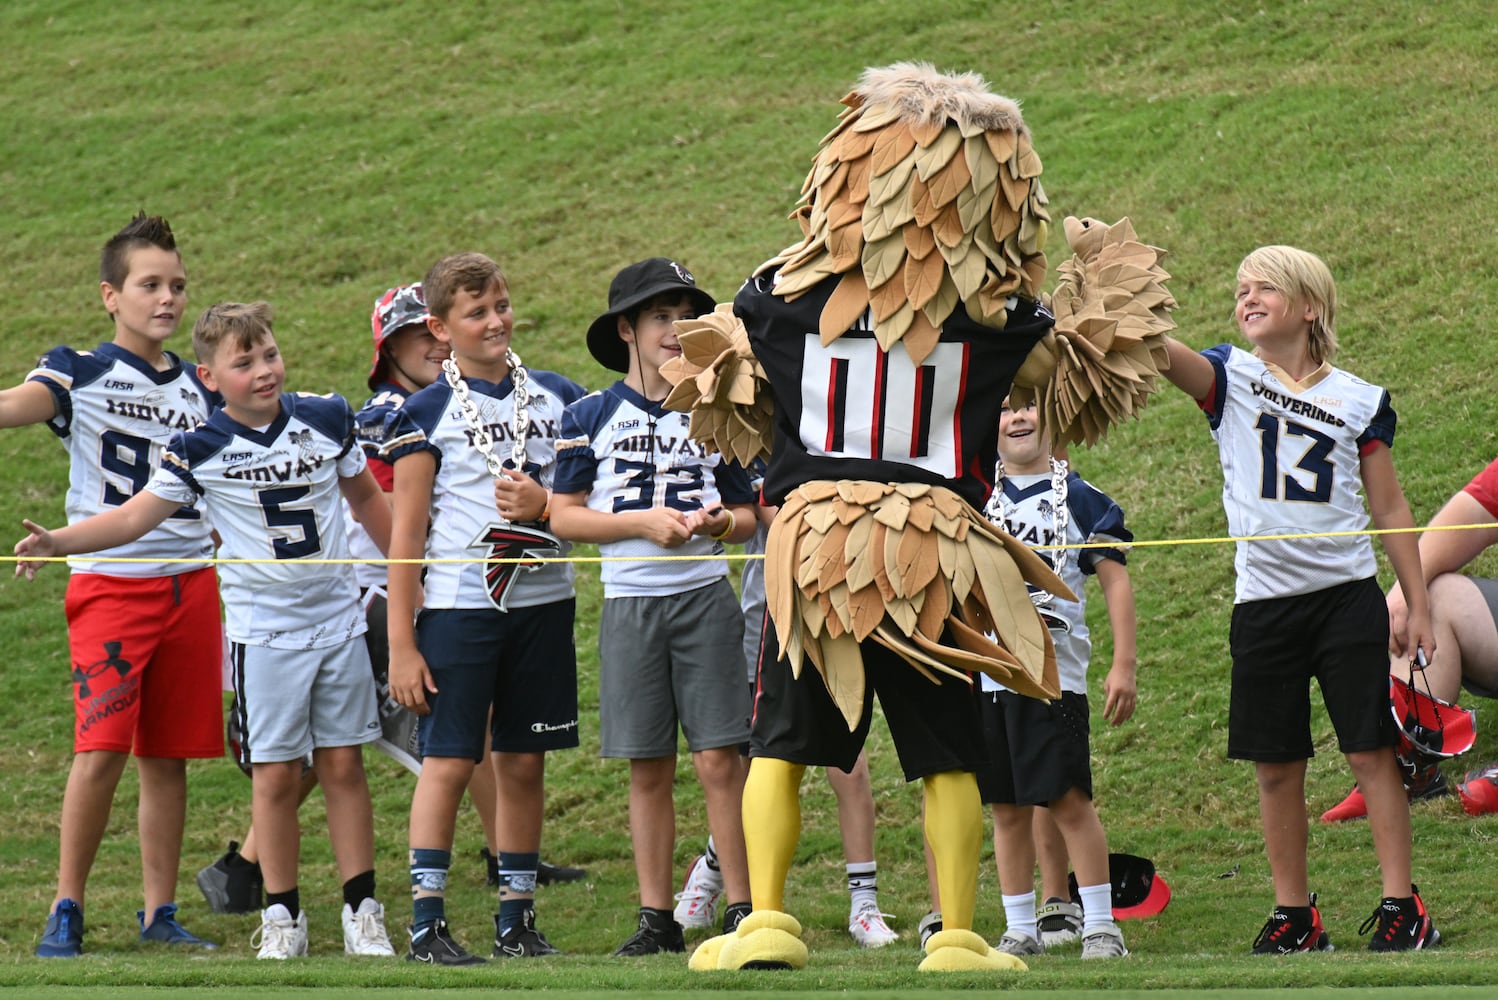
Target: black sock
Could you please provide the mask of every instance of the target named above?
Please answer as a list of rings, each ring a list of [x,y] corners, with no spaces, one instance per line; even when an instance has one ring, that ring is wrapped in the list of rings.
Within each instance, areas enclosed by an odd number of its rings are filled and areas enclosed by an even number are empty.
[[[639,912],[642,921],[653,930],[665,930],[670,928],[675,921],[673,909],[659,909],[647,907],[641,907]]]
[[[375,890],[375,874],[372,869],[354,876],[344,883],[342,889],[344,902],[352,909],[357,910],[364,899],[374,898]]]
[[[299,887],[295,886],[288,891],[279,893],[265,892],[265,905],[267,909],[279,903],[285,907],[295,921],[301,909],[299,898]]]
[[[724,934],[733,933],[741,921],[752,912],[752,904],[748,902],[730,903],[724,910],[722,929]]]
[[[1313,922],[1312,909],[1308,906],[1293,907],[1280,905],[1277,910],[1296,925],[1308,926]]]

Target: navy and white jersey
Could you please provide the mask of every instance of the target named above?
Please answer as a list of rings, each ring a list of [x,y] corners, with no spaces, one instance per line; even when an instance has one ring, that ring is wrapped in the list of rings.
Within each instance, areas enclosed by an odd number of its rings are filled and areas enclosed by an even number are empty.
[[[121,505],[145,486],[159,465],[161,452],[174,433],[195,428],[206,420],[219,399],[197,380],[196,369],[168,351],[171,368],[159,372],[142,358],[110,342],[92,351],[77,351],[60,345],[43,356],[26,380],[43,383],[54,396],[56,416],[47,424],[69,450],[70,484],[66,499],[66,516],[70,524]],[[149,560],[209,558],[212,554],[211,530],[199,511],[184,508],[139,539],[114,548],[69,559],[71,570],[134,578],[174,575],[201,568],[204,563],[97,562],[95,556]]]
[[[355,414],[355,435],[381,488],[387,492],[391,489],[390,467],[381,456],[385,440],[386,427],[391,413],[402,405],[408,395],[404,387],[394,383],[381,383],[373,396],[366,400]],[[383,556],[371,537],[353,517],[351,510],[345,500],[343,506],[351,556],[361,560],[381,560]],[[361,562],[354,565],[355,576],[361,589],[384,585],[388,574],[386,564],[379,562]]]
[[[1123,512],[1111,498],[1071,471],[1066,476],[1066,522],[1064,539],[1056,537],[1054,489],[1051,474],[1005,475],[984,512],[989,519],[1031,549],[1060,544],[1118,543],[1118,547],[1042,551],[1037,553],[1054,569],[1060,563],[1059,576],[1080,599],[1074,603],[1055,596],[1041,611],[1055,646],[1061,690],[1086,695],[1091,646],[1086,620],[1085,577],[1095,574],[1098,562],[1105,559],[1126,563],[1125,549],[1134,538],[1124,524]],[[996,682],[982,674],[983,690],[1005,690]]]
[[[774,275],[765,272],[744,283],[734,301],[734,312],[744,320],[754,353],[764,366],[775,399],[774,442],[765,485],[766,503],[781,505],[787,492],[811,480],[858,480],[925,483],[951,488],[975,508],[981,508],[992,489],[999,414],[1013,378],[1032,348],[1054,324],[1051,314],[1039,302],[1012,300],[1006,327],[1001,331],[977,325],[959,307],[945,322],[935,349],[917,367],[901,343],[886,353],[875,340],[867,313],[854,327],[824,347],[819,336],[820,312],[840,279],[828,278],[792,302],[772,294]]]
[[[756,499],[744,469],[689,437],[689,415],[666,410],[620,381],[569,405],[563,418],[563,440],[558,443],[558,470],[555,488],[558,493],[586,492],[588,508],[606,513],[620,513],[666,507],[685,513],[726,504],[750,504]],[[600,544],[600,555],[621,561],[603,562],[601,572],[606,598],[673,595],[710,584],[727,575],[727,561],[720,558],[662,561],[647,558],[665,555],[713,557],[725,554],[724,544],[703,535],[694,535],[681,546],[667,550],[642,537]]]
[[[1223,501],[1230,533],[1239,537],[1322,532],[1353,532],[1365,529],[1369,520],[1362,492],[1360,456],[1377,442],[1392,446],[1397,421],[1386,390],[1326,364],[1298,383],[1281,370],[1232,345],[1222,344],[1202,352],[1214,369],[1215,382],[1211,395],[1200,402],[1218,445],[1224,476]],[[1365,534],[1336,537],[1236,543],[1236,602],[1291,596],[1375,576],[1376,565],[1370,539]]]
[[[414,393],[391,414],[385,430],[384,457],[398,468],[401,457],[420,451],[431,452],[437,463],[426,552],[428,559],[475,559],[471,562],[431,563],[425,568],[423,608],[491,608],[482,560],[493,546],[480,540],[490,525],[499,521],[492,476],[474,442],[474,433],[445,377]],[[565,405],[585,395],[584,388],[554,372],[528,369],[528,421],[524,472],[551,489],[556,468],[556,446]],[[513,381],[508,375],[498,384],[474,378],[464,380],[497,456],[509,463],[513,439]],[[573,568],[571,563],[553,562],[517,574],[507,595],[508,609],[556,602],[573,596]]]
[[[222,558],[263,561],[220,564],[219,572],[228,639],[237,643],[287,649],[316,649],[352,639],[366,630],[358,589],[349,563],[307,563],[305,559],[350,559],[341,505],[340,479],[355,476],[366,466],[365,456],[355,443],[352,410],[342,397],[283,392],[279,417],[262,430],[245,427],[219,409],[201,428],[174,436],[146,489],[164,499],[206,506],[222,539]]]

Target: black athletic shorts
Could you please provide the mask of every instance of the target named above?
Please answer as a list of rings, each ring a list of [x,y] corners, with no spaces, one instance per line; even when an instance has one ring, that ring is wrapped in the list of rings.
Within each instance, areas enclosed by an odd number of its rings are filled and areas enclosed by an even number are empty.
[[[1063,797],[1071,788],[1079,788],[1091,799],[1092,793],[1089,746],[1090,725],[1087,695],[1068,691],[1049,703],[1009,691],[982,693],[980,711],[989,762],[977,774],[982,803],[1024,806],[1046,805]]]
[[[1233,608],[1230,633],[1232,672],[1228,751],[1229,758],[1268,762],[1303,760],[1314,756],[1310,717],[1310,679],[1316,678],[1343,754],[1397,744],[1397,729],[1390,710],[1387,648],[1389,629],[1386,601],[1375,580],[1368,578],[1301,595],[1241,603]]]
[[[811,766],[835,766],[849,772],[856,762],[870,726],[873,697],[876,692],[907,781],[951,771],[976,772],[985,762],[976,685],[942,674],[940,683],[934,685],[899,656],[870,639],[862,644],[866,681],[862,719],[851,732],[812,662],[806,659],[799,679],[793,677],[788,662],[779,657],[778,639],[773,623],[767,622],[764,632],[751,724],[751,757],[768,757]]]

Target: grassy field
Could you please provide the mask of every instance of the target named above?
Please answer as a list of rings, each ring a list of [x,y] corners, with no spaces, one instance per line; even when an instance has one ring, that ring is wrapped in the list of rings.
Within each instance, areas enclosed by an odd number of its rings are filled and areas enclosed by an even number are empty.
[[[10,40],[0,112],[10,137],[0,150],[0,384],[15,384],[54,343],[86,347],[110,335],[95,289],[98,245],[140,207],[172,219],[189,273],[189,321],[215,300],[271,300],[293,387],[362,397],[372,300],[450,251],[483,249],[508,270],[525,362],[601,387],[608,377],[587,355],[582,336],[622,263],[663,252],[681,258],[719,298],[796,234],[788,220],[808,162],[861,68],[909,58],[979,72],[1025,105],[1055,216],[1132,217],[1143,240],[1169,248],[1180,337],[1199,348],[1233,338],[1228,306],[1236,261],[1261,243],[1291,242],[1323,254],[1340,281],[1342,366],[1390,389],[1401,419],[1395,461],[1419,521],[1498,452],[1491,371],[1498,202],[1486,163],[1498,148],[1498,33],[1487,4],[1469,0],[1419,7],[1367,2],[938,2],[516,3],[198,2],[162,10],[84,0],[0,4],[0,35]],[[1464,816],[1453,798],[1415,809],[1416,877],[1447,941],[1436,955],[1372,959],[1355,932],[1377,901],[1377,873],[1365,824],[1312,828],[1312,877],[1338,953],[1297,962],[1252,961],[1243,954],[1273,902],[1249,768],[1225,762],[1230,548],[1183,543],[1225,534],[1215,450],[1191,402],[1173,391],[1075,464],[1123,505],[1143,546],[1129,560],[1139,607],[1141,709],[1131,723],[1093,733],[1098,804],[1115,848],[1153,856],[1176,893],[1162,917],[1125,926],[1134,957],[1101,969],[1066,955],[1040,958],[1024,978],[941,980],[941,987],[1127,990],[1479,984],[1498,981],[1498,910],[1490,867],[1498,826]],[[43,964],[30,957],[55,886],[57,814],[72,744],[60,571],[0,584],[0,633],[8,642],[0,720],[0,985],[169,988],[521,986],[579,993],[766,989],[764,977],[690,976],[680,960],[622,962],[606,956],[632,930],[634,877],[625,827],[625,767],[596,759],[596,566],[579,571],[583,749],[552,759],[545,855],[591,868],[587,883],[543,891],[540,923],[568,959],[462,973],[337,959],[337,890],[318,796],[307,805],[302,884],[317,958],[272,969],[248,960],[253,919],[209,915],[189,879],[248,824],[248,784],[226,760],[194,764],[181,900],[188,926],[226,945],[206,961],[141,952],[133,945],[139,890],[133,771],[127,774],[89,890],[87,961]],[[904,994],[932,984],[915,973],[914,926],[926,907],[915,788],[902,785],[885,732],[873,734],[881,900],[908,941],[867,954],[849,943],[834,802],[820,778],[805,786],[805,829],[787,904],[807,926],[814,967],[772,982],[777,989]],[[67,461],[44,428],[0,434],[0,524],[61,521]],[[407,775],[373,756],[380,884],[396,926],[404,919]],[[492,908],[477,859],[478,824],[464,818],[450,906],[460,938],[480,946]],[[1319,712],[1309,795],[1316,814],[1340,799],[1351,781]],[[699,796],[684,759],[679,777],[679,862],[690,861],[706,832]],[[977,930],[996,940],[1004,925],[990,857],[984,859]],[[1450,774],[1498,756],[1498,734],[1483,728],[1476,751]]]

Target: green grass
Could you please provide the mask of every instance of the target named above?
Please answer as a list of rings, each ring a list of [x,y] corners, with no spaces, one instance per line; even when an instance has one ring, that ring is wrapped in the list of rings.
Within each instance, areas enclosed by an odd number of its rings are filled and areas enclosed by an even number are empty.
[[[526,363],[604,385],[581,339],[619,265],[660,252],[679,256],[720,297],[795,235],[787,220],[809,159],[862,67],[910,57],[979,72],[1025,104],[1055,213],[1134,218],[1142,239],[1169,248],[1181,338],[1200,348],[1232,337],[1228,296],[1237,260],[1256,245],[1287,241],[1322,253],[1340,282],[1342,366],[1390,388],[1401,419],[1395,461],[1421,521],[1497,452],[1487,328],[1498,309],[1493,183],[1498,33],[1487,4],[1466,0],[1422,7],[1356,2],[981,2],[539,3],[200,2],[165,11],[88,0],[0,5],[0,35],[10,40],[0,113],[9,133],[0,155],[1,384],[13,384],[56,342],[85,347],[110,335],[94,289],[98,245],[140,206],[169,216],[183,245],[195,311],[219,299],[271,300],[293,387],[362,397],[373,298],[450,251],[484,249],[508,269]],[[1489,864],[1498,827],[1466,818],[1450,799],[1415,809],[1416,874],[1448,941],[1437,955],[1375,960],[1358,951],[1357,926],[1375,904],[1377,875],[1365,824],[1312,829],[1312,877],[1339,953],[1305,962],[1254,963],[1241,955],[1272,902],[1249,769],[1224,761],[1231,556],[1227,546],[1140,548],[1129,562],[1139,605],[1141,707],[1131,723],[1094,732],[1097,801],[1115,848],[1152,855],[1176,891],[1163,917],[1126,926],[1133,958],[1101,969],[1050,956],[1018,980],[942,979],[941,986],[1064,989],[1359,987],[1490,982],[1498,928]],[[187,878],[179,892],[191,927],[227,945],[204,962],[141,953],[132,945],[139,888],[132,771],[127,776],[89,888],[89,961],[43,964],[29,957],[54,888],[58,808],[71,748],[61,574],[0,583],[0,635],[8,639],[0,745],[0,983],[19,986],[182,987],[517,985],[566,991],[764,989],[763,977],[691,977],[677,960],[625,964],[606,958],[634,920],[622,765],[596,759],[596,567],[581,570],[582,750],[552,758],[545,854],[592,869],[588,883],[545,891],[540,919],[571,959],[467,975],[323,958],[271,969],[244,959],[253,920],[208,915]],[[1172,392],[1076,464],[1121,503],[1141,540],[1223,535],[1216,454],[1190,401]],[[820,778],[805,785],[805,825],[788,904],[807,926],[814,967],[773,987],[905,993],[925,986],[908,943],[867,955],[849,946],[834,801]],[[876,725],[873,746],[882,903],[908,938],[926,907],[915,789],[901,784],[886,733]],[[60,521],[67,462],[46,430],[0,434],[0,524]],[[193,765],[185,873],[212,859],[248,824],[248,786],[226,760]],[[409,777],[373,756],[382,894],[401,922]],[[307,806],[302,885],[317,955],[337,953],[336,886],[317,797]],[[481,883],[476,822],[460,824],[452,915],[464,940],[481,943],[492,904]],[[1315,812],[1340,799],[1350,780],[1320,713],[1309,793]],[[681,762],[678,861],[686,863],[705,833],[700,796]],[[1003,928],[991,858],[984,858],[978,930],[995,939]],[[1484,729],[1469,767],[1498,755],[1498,737]]]

